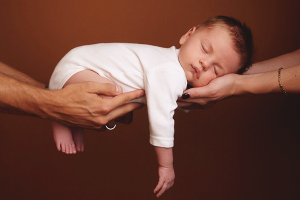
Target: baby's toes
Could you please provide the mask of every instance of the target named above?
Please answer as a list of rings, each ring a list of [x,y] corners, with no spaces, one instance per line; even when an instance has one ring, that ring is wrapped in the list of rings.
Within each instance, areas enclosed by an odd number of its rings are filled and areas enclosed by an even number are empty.
[[[67,149],[66,150],[66,145],[65,144],[61,144],[61,151],[64,153],[66,153]]]
[[[61,143],[57,143],[56,146],[58,151],[61,151],[62,150],[61,145]]]
[[[74,143],[70,145],[70,153],[72,154],[76,154],[76,148]]]
[[[71,153],[71,149],[70,144],[67,144],[66,147],[66,154],[70,154]]]
[[[84,145],[82,144],[80,144],[76,146],[76,150],[80,152],[83,152],[84,150]]]

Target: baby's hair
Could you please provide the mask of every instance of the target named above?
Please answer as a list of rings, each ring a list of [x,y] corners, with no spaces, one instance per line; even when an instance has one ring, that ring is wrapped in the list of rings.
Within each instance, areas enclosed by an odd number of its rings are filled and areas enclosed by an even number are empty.
[[[244,73],[246,71],[251,67],[253,59],[254,53],[253,40],[251,31],[249,27],[244,23],[242,23],[238,20],[232,17],[222,16],[216,16],[210,18],[203,23],[199,25],[196,27],[197,29],[202,28],[211,28],[218,24],[225,25],[225,26],[229,31],[234,43],[234,47],[235,51],[239,54],[241,59],[240,63],[241,67],[238,71],[237,73],[240,74]]]

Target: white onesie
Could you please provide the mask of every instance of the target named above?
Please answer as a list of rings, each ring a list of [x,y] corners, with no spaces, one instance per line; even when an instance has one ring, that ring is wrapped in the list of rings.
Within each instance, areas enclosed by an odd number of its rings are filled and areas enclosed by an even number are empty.
[[[75,48],[65,55],[56,67],[51,77],[49,87],[52,91],[61,89],[69,78],[76,73],[87,69],[92,70],[102,76],[109,79],[123,88],[123,92],[127,92],[139,89],[144,89],[146,93],[145,97],[140,98],[137,102],[147,103],[150,132],[150,143],[155,146],[164,147],[173,147],[174,139],[174,118],[173,120],[174,111],[177,107],[177,99],[181,96],[187,85],[185,73],[178,60],[178,54],[179,50],[174,47],[168,48],[163,48],[155,46],[139,44],[117,43],[99,43],[101,44],[88,45]]]

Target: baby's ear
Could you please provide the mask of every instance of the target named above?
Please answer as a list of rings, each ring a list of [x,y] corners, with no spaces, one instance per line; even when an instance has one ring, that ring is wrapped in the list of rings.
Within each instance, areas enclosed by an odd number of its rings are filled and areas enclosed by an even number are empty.
[[[184,44],[186,41],[197,29],[196,27],[192,27],[188,32],[181,37],[179,41],[180,45]]]

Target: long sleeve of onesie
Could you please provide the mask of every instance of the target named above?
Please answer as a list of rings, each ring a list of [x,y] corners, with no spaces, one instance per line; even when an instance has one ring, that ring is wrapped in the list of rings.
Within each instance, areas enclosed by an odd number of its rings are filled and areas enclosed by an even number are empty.
[[[186,80],[181,71],[173,67],[166,67],[160,68],[159,66],[154,69],[150,73],[146,73],[145,82],[145,87],[147,102],[148,113],[150,133],[150,143],[155,146],[164,147],[168,148],[173,147],[174,143],[174,120],[173,118],[174,112],[177,107],[176,101],[182,94],[186,86]]]

